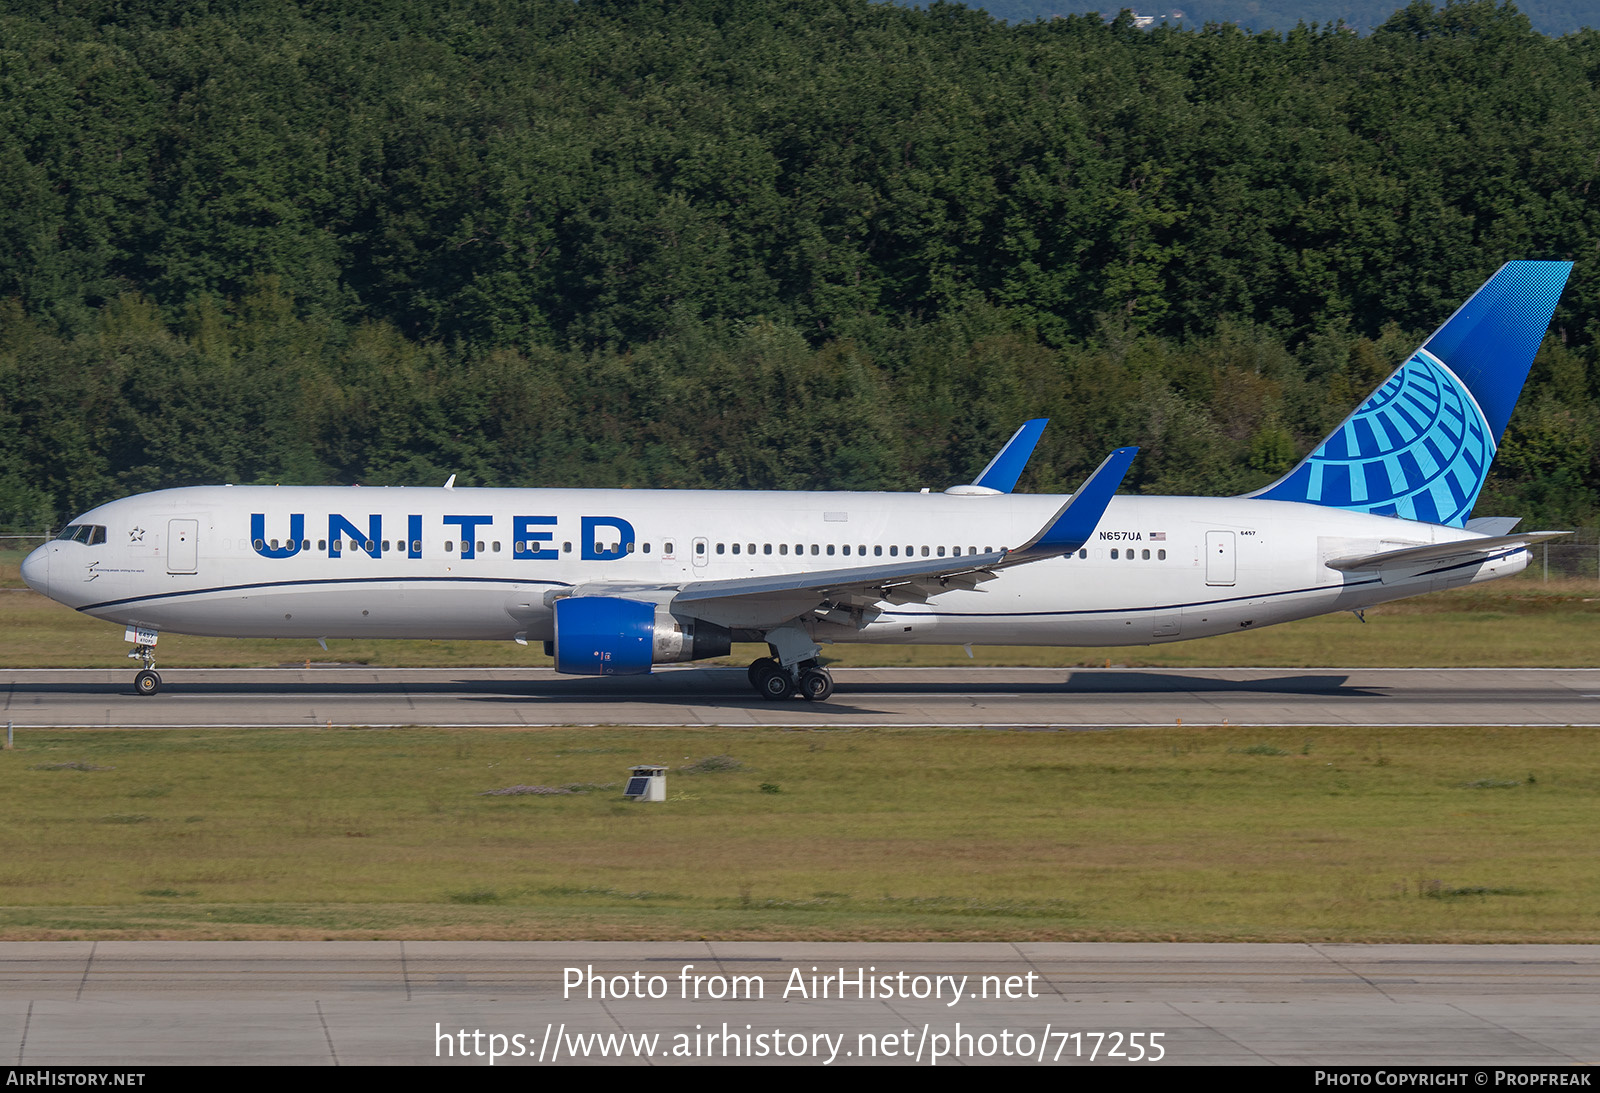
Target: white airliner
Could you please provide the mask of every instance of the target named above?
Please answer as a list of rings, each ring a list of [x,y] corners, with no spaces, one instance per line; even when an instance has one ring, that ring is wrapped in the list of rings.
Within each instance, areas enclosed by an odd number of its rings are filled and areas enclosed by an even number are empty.
[[[1161,643],[1250,629],[1514,574],[1529,563],[1529,545],[1562,532],[1510,533],[1516,519],[1468,519],[1571,267],[1569,262],[1508,262],[1292,472],[1262,491],[1240,498],[1113,496],[1137,449],[1117,449],[1070,498],[1011,493],[1044,423],[1028,422],[975,482],[940,494],[498,489],[410,488],[203,486],[143,494],[92,508],[23,562],[28,586],[84,613],[126,625],[141,695],[159,690],[153,654],[160,631],[241,637],[493,639],[544,642],[559,672],[596,675],[649,673],[653,665],[726,655],[733,641],[765,641],[773,654],[750,665],[750,683],[767,698],[827,699],[834,683],[818,659],[824,643],[1119,645]]]

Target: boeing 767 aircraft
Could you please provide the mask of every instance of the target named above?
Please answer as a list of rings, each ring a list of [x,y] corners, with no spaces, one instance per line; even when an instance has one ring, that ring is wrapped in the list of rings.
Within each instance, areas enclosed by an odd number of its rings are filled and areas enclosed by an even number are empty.
[[[1137,450],[1114,450],[1076,493],[1064,498],[1011,492],[1044,422],[1028,422],[975,482],[939,493],[579,490],[212,486],[171,489],[113,501],[86,512],[22,563],[27,585],[86,614],[124,624],[144,669],[135,676],[139,694],[160,690],[153,657],[160,631],[246,637],[540,640],[564,674],[648,674],[653,665],[727,655],[732,641],[765,641],[772,654],[750,665],[750,683],[767,698],[828,699],[834,682],[818,659],[824,643],[1127,645],[1175,641],[1260,627],[1514,574],[1529,563],[1528,546],[1562,532],[1510,533],[1515,519],[1468,519],[1571,268],[1570,262],[1520,261],[1505,264],[1347,419],[1282,480],[1243,498],[1114,496]]]

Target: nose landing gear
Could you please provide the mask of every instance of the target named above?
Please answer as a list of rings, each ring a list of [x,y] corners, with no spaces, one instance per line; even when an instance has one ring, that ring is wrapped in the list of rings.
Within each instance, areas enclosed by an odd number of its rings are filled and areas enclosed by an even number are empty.
[[[128,654],[128,658],[141,661],[143,669],[136,674],[134,683],[136,692],[143,697],[156,694],[160,689],[162,682],[160,675],[154,670],[154,648],[157,638],[157,631],[150,629],[129,627],[124,639],[135,643],[134,649]]]

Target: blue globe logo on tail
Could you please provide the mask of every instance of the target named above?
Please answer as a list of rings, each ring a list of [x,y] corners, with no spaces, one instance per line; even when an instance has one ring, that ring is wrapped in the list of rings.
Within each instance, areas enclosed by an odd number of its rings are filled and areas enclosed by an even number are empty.
[[[1494,455],[1496,441],[1473,397],[1449,369],[1425,351],[1419,351],[1285,479],[1260,496],[1275,499],[1299,500],[1328,506],[1460,526],[1470,513]]]
[[[1492,460],[1571,268],[1571,262],[1508,262],[1334,432],[1284,478],[1251,496],[1265,499],[1302,502],[1460,527],[1465,524],[1487,477]]]

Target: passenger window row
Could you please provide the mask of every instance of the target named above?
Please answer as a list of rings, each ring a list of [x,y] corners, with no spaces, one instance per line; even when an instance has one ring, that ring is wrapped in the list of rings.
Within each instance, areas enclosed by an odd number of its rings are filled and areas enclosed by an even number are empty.
[[[866,544],[855,545],[814,544],[793,544],[792,555],[829,556],[868,556],[869,550]],[[924,546],[920,547],[920,557],[937,557],[975,555],[980,552],[976,546]],[[758,553],[758,545],[754,543],[719,543],[715,544],[715,554],[754,555]],[[760,553],[765,556],[789,556],[792,550],[789,543],[770,544],[760,544]],[[900,557],[902,548],[897,545],[875,545],[870,549],[873,557]],[[905,557],[917,557],[919,547],[908,545],[903,548]],[[696,554],[706,553],[706,543],[696,543]],[[991,553],[993,548],[985,546],[982,553]]]
[[[813,544],[793,544],[793,556],[813,556],[851,556],[868,557],[868,547],[864,544],[855,545]],[[104,526],[73,525],[63,530],[57,539],[83,542],[92,545],[106,542]],[[905,545],[903,549],[905,558],[963,556],[962,546],[938,547]],[[381,553],[391,551],[391,541],[333,540],[333,553],[341,553],[345,550],[373,552],[376,545]],[[1110,560],[1152,560],[1150,548],[1111,548],[1109,554]],[[757,555],[757,543],[731,544],[716,543],[715,554]],[[539,541],[513,543],[514,553],[520,555],[553,549],[554,544]],[[902,557],[902,546],[896,545],[876,545],[871,548],[872,557]],[[790,556],[791,547],[789,543],[771,544],[761,544],[760,555]],[[476,541],[476,553],[502,551],[501,541]],[[280,539],[265,541],[258,539],[253,544],[255,550],[280,549]],[[596,553],[615,554],[619,548],[617,543],[607,544],[596,542]],[[695,553],[703,557],[707,551],[707,542],[700,541],[695,544]],[[420,540],[409,543],[411,553],[420,554],[424,546]],[[1154,560],[1167,560],[1167,550],[1157,547]],[[574,545],[569,540],[561,545],[561,553],[571,554]],[[456,547],[455,541],[445,541],[444,552],[453,553]],[[674,542],[663,543],[665,555],[673,554]],[[311,541],[302,539],[299,550],[310,552]],[[327,551],[327,540],[317,540],[317,551]],[[652,554],[652,545],[645,542],[640,549],[643,554]],[[980,553],[976,546],[966,546],[966,556]],[[406,550],[407,541],[399,541],[392,544],[395,549]],[[624,544],[626,553],[635,553],[636,543]],[[1079,549],[1078,559],[1088,559],[1088,549]],[[985,545],[981,553],[992,553],[994,548]]]
[[[905,557],[956,557],[980,554],[978,546],[921,546],[893,544],[871,546],[870,555],[876,557]],[[867,557],[870,549],[865,545],[812,544],[792,544],[793,556],[848,556]],[[407,548],[406,541],[376,543],[372,540],[333,540],[333,553],[341,553],[345,550],[373,552],[376,547],[381,552]],[[652,543],[608,544],[596,542],[596,553],[636,552],[652,554]],[[758,555],[758,544],[719,543],[714,546],[717,555]],[[513,552],[519,555],[555,549],[553,543],[531,540],[513,542]],[[791,544],[760,544],[759,553],[764,556],[791,556]],[[253,545],[256,550],[292,545],[293,541],[255,539]],[[499,552],[503,549],[500,541],[476,541],[476,552]],[[707,553],[707,542],[700,541],[695,544],[695,554],[703,556]],[[668,541],[663,544],[663,553],[670,556],[674,551],[674,542]],[[454,553],[456,541],[446,541],[443,545],[445,552]],[[561,553],[572,553],[573,543],[568,541],[561,544]],[[412,553],[422,552],[422,541],[409,543]],[[318,539],[316,549],[320,552],[328,550],[328,541]],[[300,541],[300,550],[310,552],[311,540]],[[981,553],[992,553],[994,548],[985,545]],[[98,528],[101,538],[95,541],[103,541],[104,528]],[[69,538],[65,533],[57,538]]]

